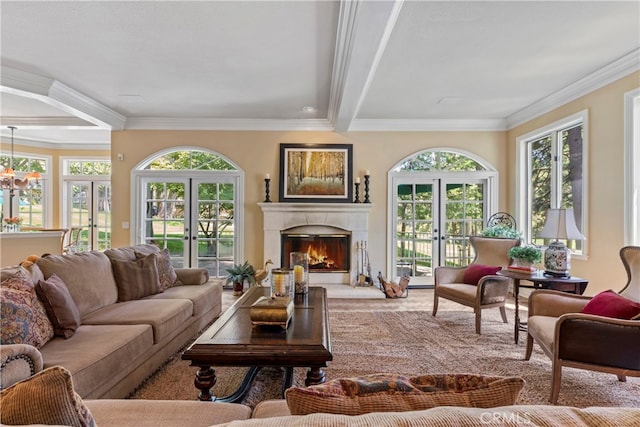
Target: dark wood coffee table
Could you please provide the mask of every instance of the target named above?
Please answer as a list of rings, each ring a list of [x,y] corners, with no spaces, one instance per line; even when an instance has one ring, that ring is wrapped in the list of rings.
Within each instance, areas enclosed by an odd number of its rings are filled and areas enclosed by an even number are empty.
[[[199,399],[205,401],[239,402],[243,399],[260,367],[285,367],[283,391],[292,385],[294,367],[309,367],[305,385],[324,383],[325,379],[323,368],[333,359],[331,345],[327,305],[326,289],[321,287],[310,287],[307,295],[296,295],[293,316],[286,331],[278,326],[252,326],[250,318],[250,307],[260,296],[270,296],[270,287],[252,287],[237,301],[183,353],[182,359],[191,361],[191,366],[199,367],[195,377],[194,385],[200,390]],[[216,384],[215,366],[251,367],[244,380],[236,392],[226,397],[214,397],[210,389]]]

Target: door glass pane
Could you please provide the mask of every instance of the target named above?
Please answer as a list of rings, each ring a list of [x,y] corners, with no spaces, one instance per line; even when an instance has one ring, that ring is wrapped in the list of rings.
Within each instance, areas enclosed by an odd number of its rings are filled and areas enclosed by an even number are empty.
[[[95,201],[94,228],[95,233],[93,249],[102,250],[110,248],[111,236],[111,187],[110,183],[97,183],[94,185],[96,202]]]
[[[70,186],[71,199],[70,216],[68,228],[75,228],[80,227],[82,229],[78,238],[78,244],[72,249],[76,252],[86,251],[91,249],[90,241],[91,221],[90,202],[91,204],[91,188],[90,184],[80,183],[72,183]]]
[[[432,276],[433,260],[432,238],[433,234],[433,196],[431,184],[402,184],[397,187],[398,195],[396,237],[397,251],[395,271],[398,276],[406,275],[417,276]]]
[[[473,260],[474,255],[467,237],[480,233],[484,222],[485,202],[485,184],[473,183],[446,183],[444,192],[446,237],[445,242],[444,266],[466,266]]]
[[[185,184],[180,182],[155,182],[147,184],[146,195],[145,233],[144,242],[156,245],[161,249],[168,248],[174,267],[178,268],[188,266],[188,260],[185,262],[185,249],[184,245],[185,229],[185,206],[184,202]]]

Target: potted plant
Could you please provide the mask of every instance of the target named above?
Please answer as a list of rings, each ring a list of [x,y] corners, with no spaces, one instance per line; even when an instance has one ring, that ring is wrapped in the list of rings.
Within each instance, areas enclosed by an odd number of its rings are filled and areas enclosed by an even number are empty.
[[[542,255],[541,251],[538,247],[534,246],[517,246],[510,249],[508,253],[509,256],[514,259],[514,266],[526,268],[530,268],[534,264],[542,260]]]
[[[504,225],[495,225],[486,228],[481,231],[481,236],[486,237],[502,238],[521,239],[521,233],[517,230],[511,227]]]
[[[246,261],[242,264],[237,264],[230,268],[226,270],[228,274],[226,278],[226,283],[233,283],[233,290],[234,296],[242,295],[244,288],[244,282],[248,281],[251,286],[255,281],[255,270],[253,266]]]

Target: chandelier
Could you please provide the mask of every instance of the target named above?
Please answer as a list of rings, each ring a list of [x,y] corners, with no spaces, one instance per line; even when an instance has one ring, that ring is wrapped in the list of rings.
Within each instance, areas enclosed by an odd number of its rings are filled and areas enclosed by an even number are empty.
[[[10,195],[12,198],[15,194],[15,190],[21,190],[27,188],[32,188],[37,185],[38,185],[41,178],[40,172],[34,171],[28,172],[22,180],[15,177],[16,175],[14,169],[14,134],[15,126],[8,126],[11,131],[11,153],[9,166],[5,166],[0,175],[1,179],[1,188],[4,190],[10,190]]]

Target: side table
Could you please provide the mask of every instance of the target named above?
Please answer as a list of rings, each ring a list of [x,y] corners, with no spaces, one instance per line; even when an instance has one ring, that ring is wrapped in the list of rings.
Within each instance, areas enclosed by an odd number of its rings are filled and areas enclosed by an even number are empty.
[[[514,287],[515,319],[515,328],[514,335],[515,343],[518,344],[519,338],[519,332],[521,329],[521,324],[519,316],[519,288],[548,289],[557,290],[582,295],[584,292],[588,283],[587,279],[574,276],[566,277],[561,277],[547,276],[541,269],[531,273],[513,271],[513,270],[504,269],[496,273],[499,275],[513,279]],[[521,280],[532,282],[534,285],[521,285]]]

